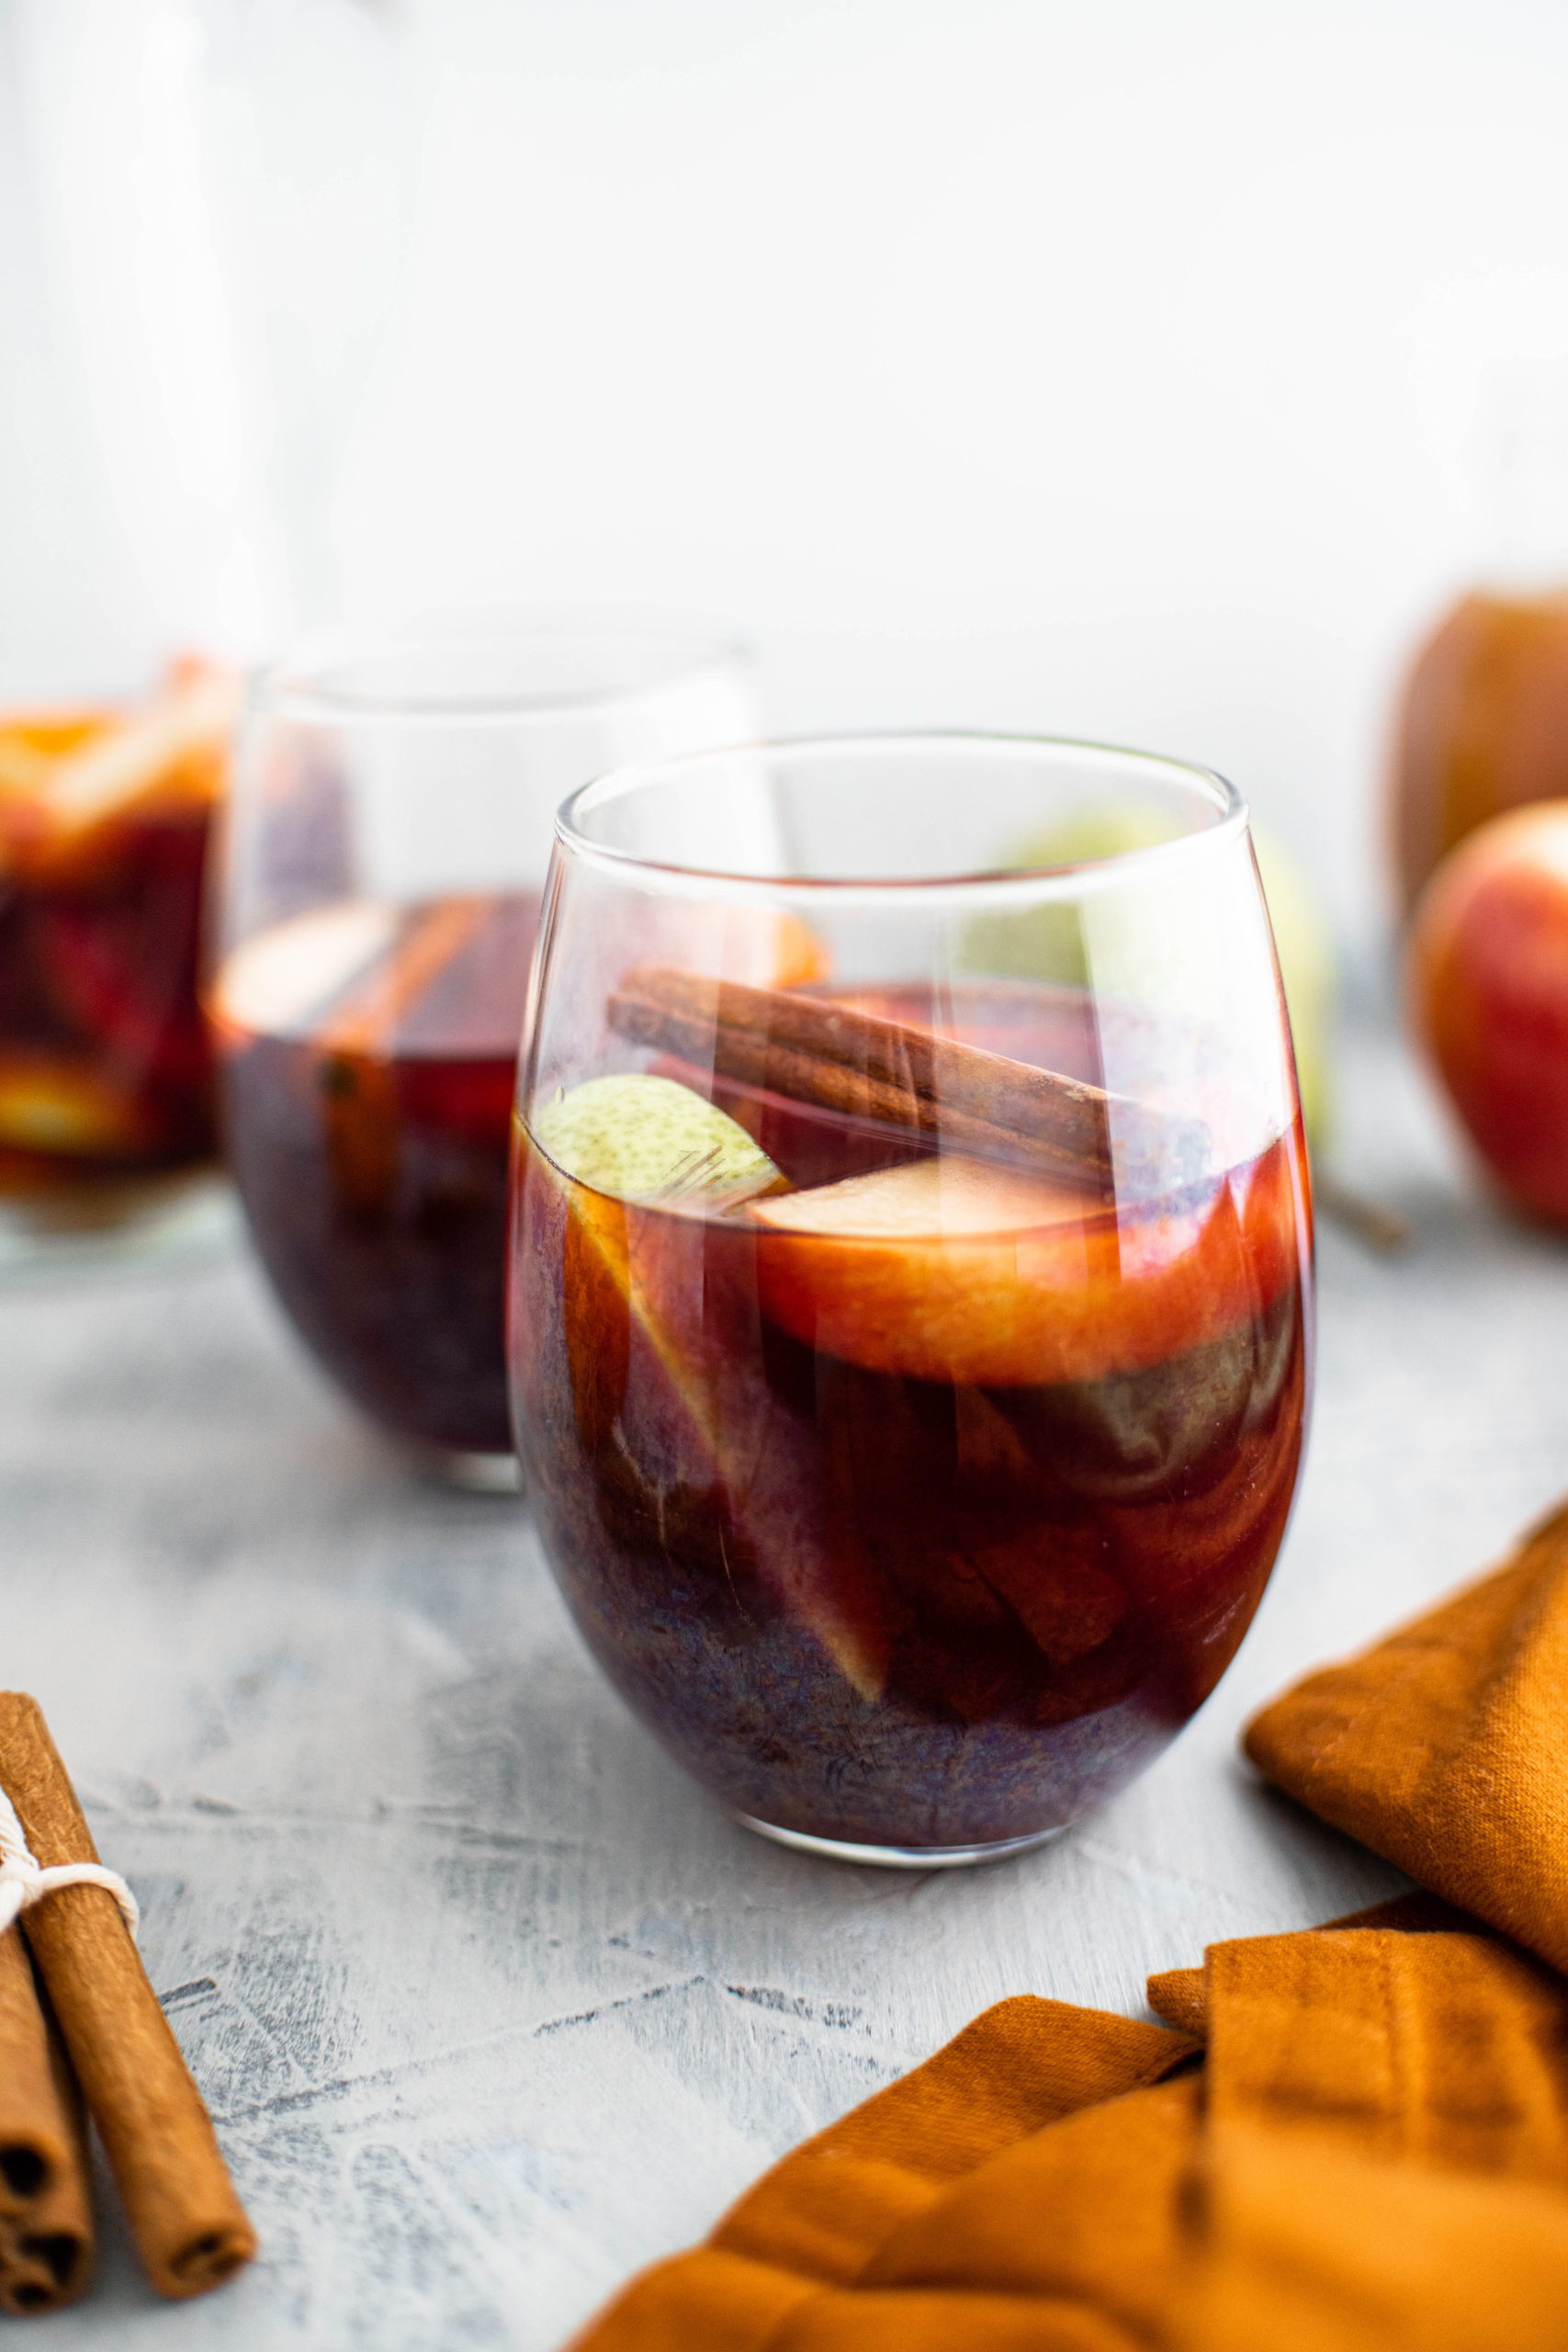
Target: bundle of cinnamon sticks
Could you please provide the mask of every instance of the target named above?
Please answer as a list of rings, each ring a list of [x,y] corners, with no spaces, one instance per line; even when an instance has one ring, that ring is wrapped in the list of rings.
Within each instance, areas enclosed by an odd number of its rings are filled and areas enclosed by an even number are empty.
[[[77,2299],[91,2280],[95,2242],[85,2116],[96,2125],[151,2281],[165,2296],[186,2299],[223,2281],[254,2256],[256,2240],[226,2170],[206,2109],[152,1989],[114,1894],[101,1886],[78,1884],[50,1891],[0,1938],[0,2311],[32,2315]],[[0,1691],[0,1787],[10,1799],[34,1860],[43,1869],[99,1859],[80,1806],[37,1702],[26,1694]]]

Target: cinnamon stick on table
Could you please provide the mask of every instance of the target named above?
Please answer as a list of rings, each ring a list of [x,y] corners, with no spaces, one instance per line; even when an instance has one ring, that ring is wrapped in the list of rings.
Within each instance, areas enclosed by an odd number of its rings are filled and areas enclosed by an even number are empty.
[[[79,2094],[55,2030],[39,1997],[28,1949],[14,1928],[0,1935],[0,2310],[17,2315],[35,2315],[75,2300],[85,2289],[93,2270],[93,2221]]]
[[[836,1112],[905,1128],[990,1156],[1027,1157],[1032,1167],[1105,1198],[1113,1193],[1111,1114],[1119,1155],[1157,1141],[1189,1143],[1156,1114],[1100,1087],[842,1003],[795,991],[759,988],[671,967],[645,967],[627,974],[608,1001],[608,1024],[626,1040],[680,1056],[725,1077]]]
[[[209,2117],[112,1894],[101,1887],[77,1884],[51,1893],[25,1914],[25,1931],[152,2283],[164,2295],[186,2299],[218,2284],[253,2256],[256,2239],[229,2177]],[[26,1694],[0,1691],[0,1785],[10,1797],[32,1853],[42,1867],[99,1859],[84,1816],[37,1702]]]

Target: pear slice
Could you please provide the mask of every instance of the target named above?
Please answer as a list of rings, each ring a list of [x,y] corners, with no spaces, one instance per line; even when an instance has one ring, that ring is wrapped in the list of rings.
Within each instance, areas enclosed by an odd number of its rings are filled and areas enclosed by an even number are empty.
[[[559,1170],[578,1182],[619,1200],[671,1204],[684,1198],[737,1202],[749,1199],[780,1182],[778,1169],[739,1124],[690,1088],[667,1078],[645,1074],[620,1074],[587,1080],[536,1111],[531,1123],[534,1138]]]

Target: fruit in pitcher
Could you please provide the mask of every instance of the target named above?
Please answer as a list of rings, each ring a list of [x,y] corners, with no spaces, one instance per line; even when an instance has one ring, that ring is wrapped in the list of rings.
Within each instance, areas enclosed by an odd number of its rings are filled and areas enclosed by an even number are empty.
[[[197,659],[175,664],[161,689],[141,707],[27,712],[0,719],[0,1068],[6,1071],[0,1150],[26,1155],[28,1182],[37,1179],[32,1160],[159,1163],[197,1156],[212,1147],[212,1060],[196,995],[204,863],[210,819],[224,783],[237,684],[228,672]]]
[[[1417,903],[1407,950],[1407,993],[1412,1022],[1471,1139],[1505,1193],[1519,1207],[1556,1222],[1568,1224],[1568,799],[1522,808],[1483,827],[1444,860]]]
[[[193,656],[174,663],[163,689],[144,705],[116,713],[22,715],[0,725],[0,865],[36,885],[79,885],[115,868],[124,843],[124,828],[142,819],[209,809],[223,790],[229,738],[237,714],[237,682],[228,670]]]

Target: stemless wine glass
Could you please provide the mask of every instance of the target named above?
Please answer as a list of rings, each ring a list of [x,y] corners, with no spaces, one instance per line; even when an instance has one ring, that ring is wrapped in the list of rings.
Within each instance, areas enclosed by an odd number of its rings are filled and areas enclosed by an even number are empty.
[[[1144,1769],[1213,1690],[1251,1620],[1286,1530],[1311,1377],[1311,1201],[1288,1027],[1242,799],[1215,775],[1152,756],[1038,740],[915,736],[800,743],[641,764],[578,791],[558,820],[520,1090],[509,1324],[514,1409],[527,1480],[556,1575],[587,1643],[623,1697],[682,1763],[748,1825],[788,1843],[864,1860],[931,1865],[1006,1854],[1054,1833]],[[1054,865],[1052,844],[1110,836],[1138,846]]]
[[[565,793],[613,762],[745,738],[753,729],[744,663],[732,647],[656,628],[449,626],[367,643],[328,645],[262,680],[245,729],[223,855],[220,946],[207,1001],[220,1052],[227,1149],[258,1250],[287,1310],[321,1363],[367,1414],[473,1484],[515,1481],[507,1408],[502,1305],[508,1143],[527,972],[556,808]]]

